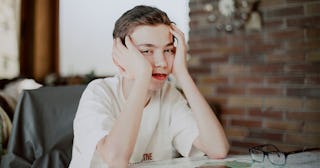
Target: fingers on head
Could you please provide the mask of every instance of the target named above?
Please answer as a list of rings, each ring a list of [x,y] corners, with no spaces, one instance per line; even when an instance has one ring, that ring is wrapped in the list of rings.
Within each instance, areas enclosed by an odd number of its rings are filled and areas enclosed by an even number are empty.
[[[173,24],[171,24],[171,27],[170,32],[177,38],[182,38],[183,40],[184,37],[184,33],[178,28],[176,28],[178,27]]]
[[[130,36],[126,36],[125,39],[125,43],[128,49],[132,49],[133,48],[133,44],[131,40]]]

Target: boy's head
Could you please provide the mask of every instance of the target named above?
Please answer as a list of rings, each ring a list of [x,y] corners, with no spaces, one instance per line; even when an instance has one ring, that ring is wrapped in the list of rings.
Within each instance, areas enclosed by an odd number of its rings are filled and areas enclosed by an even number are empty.
[[[140,5],[141,6],[137,6],[126,12],[116,21],[113,33],[113,38],[120,38],[123,43],[126,36],[132,33],[132,32],[137,26],[144,25],[153,25],[164,24],[170,26],[171,22],[172,23],[166,13],[156,8],[148,6]]]

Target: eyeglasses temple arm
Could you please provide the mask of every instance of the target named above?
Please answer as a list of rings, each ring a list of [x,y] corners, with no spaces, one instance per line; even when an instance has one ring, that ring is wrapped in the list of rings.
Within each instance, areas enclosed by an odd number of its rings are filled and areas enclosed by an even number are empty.
[[[308,148],[306,149],[298,150],[289,152],[285,152],[286,155],[298,153],[310,151],[320,150],[320,148]]]

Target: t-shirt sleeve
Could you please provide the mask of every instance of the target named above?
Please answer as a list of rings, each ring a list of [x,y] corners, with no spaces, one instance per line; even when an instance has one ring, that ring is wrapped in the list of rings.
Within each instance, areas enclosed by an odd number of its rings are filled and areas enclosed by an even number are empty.
[[[89,167],[96,148],[98,141],[102,139],[104,136],[108,135],[115,121],[115,117],[112,112],[111,94],[108,94],[108,89],[94,82],[92,84],[90,83],[84,92],[80,100],[78,108],[74,122],[74,139],[72,164],[77,165],[83,167]]]
[[[176,93],[176,100],[173,106],[172,111],[171,124],[170,124],[172,136],[173,136],[173,145],[180,154],[185,157],[194,156],[201,156],[205,154],[193,146],[193,144],[194,140],[198,137],[199,133],[199,132],[196,121],[190,108],[187,103],[185,99],[180,93]]]

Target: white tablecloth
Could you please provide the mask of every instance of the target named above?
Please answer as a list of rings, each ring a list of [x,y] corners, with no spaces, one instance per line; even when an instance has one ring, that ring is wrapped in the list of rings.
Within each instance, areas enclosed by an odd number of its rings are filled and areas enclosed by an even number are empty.
[[[256,163],[252,162],[250,155],[230,155],[226,158],[221,160],[217,160],[209,159],[205,156],[201,157],[189,158],[180,158],[169,160],[160,161],[152,162],[145,162],[137,164],[130,165],[130,168],[194,168],[198,167],[201,168],[201,166],[204,168],[214,168],[215,166],[220,167],[223,165],[227,168],[229,167],[234,168],[259,168],[280,167],[278,166],[273,166],[269,161],[267,157],[265,158],[263,163]],[[287,160],[287,164],[282,167],[293,168],[320,168],[320,152],[305,152],[303,153],[294,154],[288,156]]]

